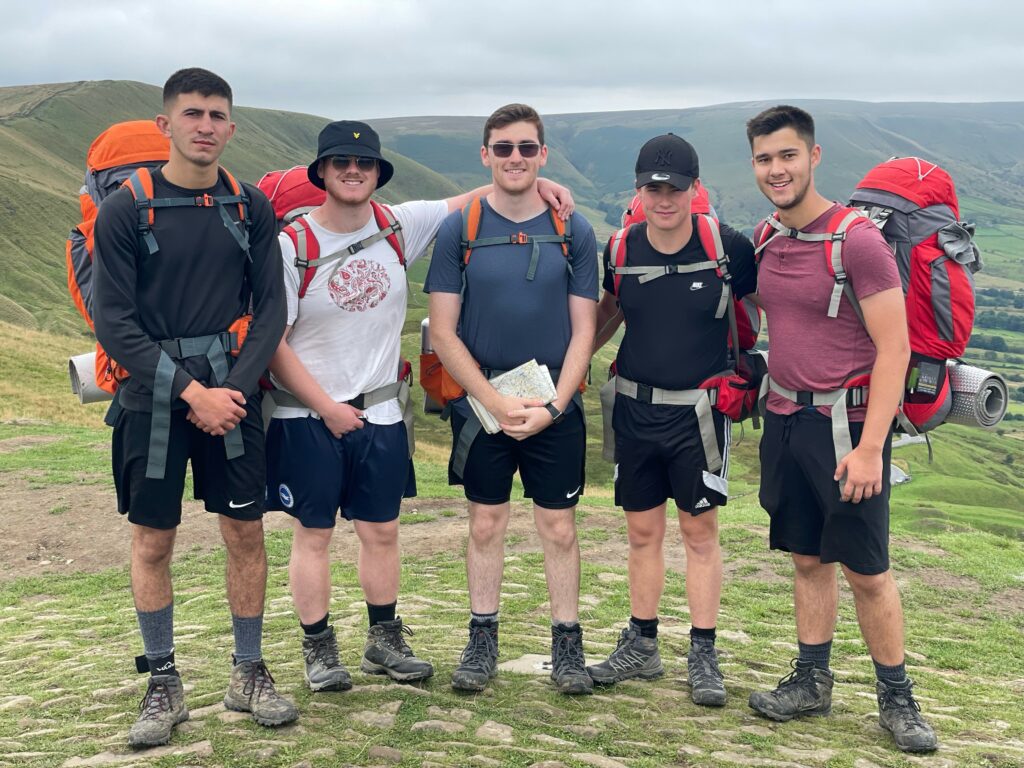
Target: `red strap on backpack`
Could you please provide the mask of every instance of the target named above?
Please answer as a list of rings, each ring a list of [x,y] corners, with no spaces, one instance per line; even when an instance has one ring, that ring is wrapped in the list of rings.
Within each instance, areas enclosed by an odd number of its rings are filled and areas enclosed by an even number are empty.
[[[618,270],[626,264],[626,242],[629,230],[634,225],[630,224],[614,233],[610,239],[609,244],[610,253],[615,270],[613,273],[613,295],[618,296],[620,288],[622,276]]]

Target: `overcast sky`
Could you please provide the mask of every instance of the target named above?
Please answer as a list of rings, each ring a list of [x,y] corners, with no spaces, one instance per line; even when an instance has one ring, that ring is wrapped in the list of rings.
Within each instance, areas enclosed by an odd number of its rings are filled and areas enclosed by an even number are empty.
[[[5,24],[0,29],[0,86],[96,79],[130,79],[160,85],[174,69],[203,65],[225,77],[233,86],[236,104],[301,111],[333,118],[420,115],[485,115],[504,103],[523,100],[545,113],[688,107],[734,101],[809,98],[845,98],[876,101],[1000,101],[1024,99],[1023,4],[1006,0],[859,0],[853,3],[824,0],[712,0],[705,2],[638,0],[518,0],[501,3],[465,0],[336,0],[332,1],[235,0],[0,0]]]

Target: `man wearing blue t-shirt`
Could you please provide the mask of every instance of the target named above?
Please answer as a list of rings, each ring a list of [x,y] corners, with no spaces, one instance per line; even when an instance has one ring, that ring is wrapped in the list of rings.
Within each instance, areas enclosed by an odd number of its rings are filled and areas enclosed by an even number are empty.
[[[589,363],[596,322],[597,256],[595,233],[583,217],[575,213],[565,225],[567,237],[560,237],[549,209],[537,190],[537,176],[547,157],[542,121],[535,110],[519,103],[499,108],[485,123],[481,160],[492,172],[493,190],[481,203],[480,223],[468,261],[463,236],[463,214],[451,214],[440,227],[425,289],[430,295],[431,343],[448,373],[494,416],[502,430],[494,435],[484,432],[464,397],[451,402],[453,445],[448,482],[463,485],[469,505],[470,535],[466,553],[471,614],[469,642],[451,679],[454,689],[480,691],[497,672],[498,608],[513,474],[519,470],[526,497],[533,499],[535,523],[543,545],[552,619],[552,680],[560,691],[571,694],[592,693],[593,683],[585,667],[578,616],[579,556],[574,510],[584,484],[585,426],[578,390]],[[557,396],[551,403],[501,395],[487,380],[494,375],[533,360],[548,367],[556,381]]]

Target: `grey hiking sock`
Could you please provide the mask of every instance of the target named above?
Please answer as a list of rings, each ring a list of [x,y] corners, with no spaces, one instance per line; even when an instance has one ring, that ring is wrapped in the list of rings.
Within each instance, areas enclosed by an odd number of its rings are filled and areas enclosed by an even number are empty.
[[[882,665],[872,657],[873,664],[875,669],[877,680],[887,685],[900,687],[907,684],[907,678],[905,661],[897,665],[891,666]]]
[[[261,643],[262,639],[263,615],[253,617],[239,617],[232,614],[232,622],[235,645],[235,651],[234,656],[236,665],[243,662],[254,662],[262,659]]]
[[[826,642],[819,644],[806,644],[798,641],[799,655],[799,660],[813,663],[815,668],[828,671],[830,667],[830,656],[832,644],[832,639]]]
[[[154,662],[164,662],[169,656],[173,667],[173,654],[174,650],[173,635],[173,602],[162,608],[155,611],[146,612],[137,610],[137,618],[144,645],[144,652],[152,671],[155,666]]]

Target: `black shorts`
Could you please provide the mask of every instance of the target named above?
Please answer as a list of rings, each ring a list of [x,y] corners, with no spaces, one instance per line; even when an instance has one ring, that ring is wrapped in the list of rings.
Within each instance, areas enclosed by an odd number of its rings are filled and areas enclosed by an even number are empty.
[[[226,457],[224,439],[206,434],[187,420],[187,409],[172,410],[164,479],[146,479],[151,417],[149,412],[122,410],[115,421],[112,442],[112,462],[119,512],[128,515],[129,522],[157,529],[171,529],[180,525],[186,466],[191,461],[195,499],[204,501],[206,510],[240,520],[259,520],[265,509],[265,469],[264,435],[261,411],[261,395],[247,397],[246,416],[235,428],[241,430],[245,454],[229,461]]]
[[[547,509],[567,509],[575,506],[584,490],[586,430],[582,410],[578,407],[570,410],[559,424],[552,424],[542,431],[522,441],[516,440],[500,432],[491,436],[481,429],[470,449],[463,476],[459,477],[449,463],[449,485],[464,485],[466,499],[483,504],[500,504],[510,501],[513,476],[518,468],[524,488],[524,497],[532,499],[537,506]],[[458,444],[459,433],[466,422],[466,416],[458,407],[451,409],[453,447]]]
[[[819,556],[823,563],[839,562],[854,572],[866,575],[883,573],[889,569],[888,545],[891,441],[887,439],[883,451],[882,494],[855,503],[841,501],[839,483],[833,479],[836,468],[831,419],[812,409],[806,409],[787,417],[768,411],[760,446],[761,470],[760,502],[770,516],[770,548],[804,555]],[[854,447],[859,443],[864,423],[850,422],[850,429]]]
[[[398,517],[402,498],[416,496],[415,476],[409,455],[405,424],[377,425],[370,423],[336,439],[320,418],[311,417],[272,419],[267,436],[267,509],[282,510],[295,517],[307,528],[330,528],[335,525],[339,508],[345,519],[375,522],[388,522]]]
[[[661,434],[659,439],[644,439],[642,430],[617,429],[615,439],[615,503],[627,512],[653,509],[671,497],[679,509],[694,516],[727,503],[729,455],[731,440],[731,422],[723,413],[712,411],[723,467],[716,473],[709,472],[694,410],[685,406],[659,406],[663,408],[687,408],[689,418],[682,420],[671,435]],[[628,414],[623,414],[622,419],[628,419]]]

